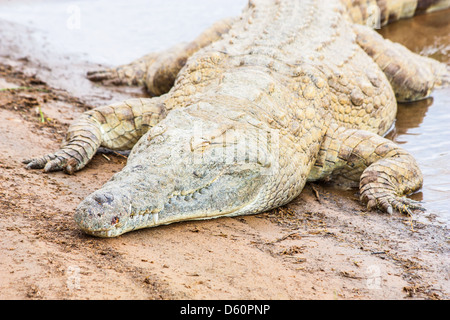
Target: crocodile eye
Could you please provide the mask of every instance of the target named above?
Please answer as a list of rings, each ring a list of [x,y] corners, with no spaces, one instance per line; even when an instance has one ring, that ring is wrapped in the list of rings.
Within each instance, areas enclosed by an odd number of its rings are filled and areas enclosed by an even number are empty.
[[[119,222],[119,218],[116,216],[117,217],[113,217],[111,221],[111,225],[114,225],[118,223]]]

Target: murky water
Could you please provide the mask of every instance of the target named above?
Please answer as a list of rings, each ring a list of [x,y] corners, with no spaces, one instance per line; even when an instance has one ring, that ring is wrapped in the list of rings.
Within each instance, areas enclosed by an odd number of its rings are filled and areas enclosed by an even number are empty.
[[[55,55],[69,56],[91,62],[109,65],[116,65],[126,63],[147,53],[164,49],[176,43],[191,40],[214,22],[222,18],[239,14],[248,0],[166,0],[97,0],[93,1],[83,0],[70,1],[62,0],[0,0],[0,19],[10,21],[31,28],[32,32],[28,35],[38,45],[35,50],[45,49]],[[441,89],[434,92],[430,99],[414,103],[400,105],[397,123],[394,131],[388,135],[415,156],[424,174],[425,180],[423,188],[413,198],[424,201],[429,215],[436,215],[437,219],[448,225],[450,224],[450,89]],[[412,50],[450,64],[450,10],[398,22],[379,31],[386,37],[402,43]]]

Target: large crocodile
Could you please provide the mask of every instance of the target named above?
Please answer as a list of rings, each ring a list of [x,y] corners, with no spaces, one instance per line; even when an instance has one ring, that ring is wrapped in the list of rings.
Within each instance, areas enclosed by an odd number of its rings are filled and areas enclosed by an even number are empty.
[[[259,213],[286,204],[300,194],[306,182],[329,178],[359,185],[361,199],[368,207],[391,213],[395,210],[409,213],[421,205],[404,196],[422,187],[422,177],[419,167],[409,153],[382,136],[391,128],[395,119],[398,101],[416,100],[428,96],[433,88],[448,81],[448,71],[444,65],[434,60],[414,54],[402,46],[384,39],[368,26],[410,16],[426,10],[431,3],[437,8],[450,6],[449,1],[378,1],[372,0],[294,1],[257,0],[249,2],[240,17],[218,22],[191,43],[180,45],[159,54],[151,54],[125,66],[88,73],[90,80],[116,84],[145,85],[154,98],[132,99],[86,112],[70,126],[65,143],[56,153],[25,161],[27,168],[42,168],[46,171],[64,170],[69,173],[82,169],[101,146],[117,150],[132,149],[125,167],[101,188],[87,197],[76,209],[75,220],[83,231],[96,236],[113,237],[132,230],[187,220]]]

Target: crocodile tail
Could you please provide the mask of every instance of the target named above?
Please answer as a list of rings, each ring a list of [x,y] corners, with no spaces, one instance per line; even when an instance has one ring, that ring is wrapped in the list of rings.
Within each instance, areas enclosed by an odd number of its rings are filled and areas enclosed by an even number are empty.
[[[375,28],[379,28],[393,22],[406,18],[410,18],[416,15],[427,13],[450,8],[450,0],[343,0],[344,4],[347,6],[350,17],[353,22],[366,25]]]

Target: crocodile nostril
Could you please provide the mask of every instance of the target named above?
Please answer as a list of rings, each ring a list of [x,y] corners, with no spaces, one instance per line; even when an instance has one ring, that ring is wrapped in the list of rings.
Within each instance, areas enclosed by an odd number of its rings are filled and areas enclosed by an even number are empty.
[[[101,205],[106,204],[110,204],[113,202],[114,198],[113,194],[109,193],[104,193],[106,194],[96,195],[93,198],[94,202],[95,201],[99,204]]]
[[[102,204],[103,203],[102,198],[101,196],[97,196],[97,195],[93,197],[93,200],[97,202],[98,204]]]
[[[105,193],[104,196],[106,200],[105,202],[108,204],[111,204],[113,202],[114,198],[113,194],[111,193]]]

